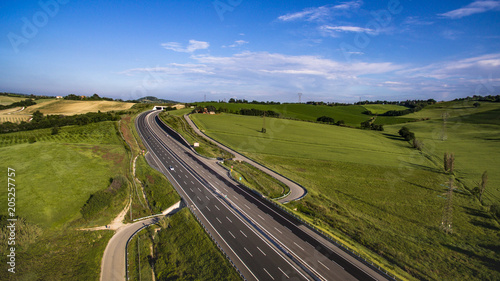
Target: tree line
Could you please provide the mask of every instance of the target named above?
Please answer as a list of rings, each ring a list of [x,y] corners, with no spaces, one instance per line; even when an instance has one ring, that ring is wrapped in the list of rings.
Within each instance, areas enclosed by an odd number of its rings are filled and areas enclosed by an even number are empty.
[[[482,96],[478,95],[474,95],[471,97],[468,96],[464,98],[458,98],[453,101],[475,101],[492,102],[500,102],[500,95],[492,96],[494,95]]]
[[[36,104],[33,99],[28,99],[24,100],[7,105],[0,105],[0,110],[3,110],[18,107],[27,107]]]
[[[70,116],[58,115],[47,115],[45,116],[38,110],[33,113],[33,116],[31,122],[22,121],[20,124],[9,122],[0,123],[0,133],[6,133],[39,129],[59,127],[73,125],[85,125],[105,121],[116,121],[120,119],[120,115],[126,112],[110,112],[104,113],[100,112],[92,112]]]
[[[326,116],[321,116],[316,119],[317,122],[319,122],[331,125],[343,126],[345,124],[344,120],[337,120],[339,121],[335,122],[334,118]]]
[[[227,108],[223,107],[219,107],[218,110],[214,105],[210,105],[205,107],[199,106],[195,107],[192,112],[193,113],[207,113],[211,112],[218,113],[228,113],[241,115],[254,116],[263,116],[279,118],[281,117],[281,114],[277,112],[269,110],[261,110],[253,108],[251,109],[247,109],[245,108],[237,110],[231,110]]]

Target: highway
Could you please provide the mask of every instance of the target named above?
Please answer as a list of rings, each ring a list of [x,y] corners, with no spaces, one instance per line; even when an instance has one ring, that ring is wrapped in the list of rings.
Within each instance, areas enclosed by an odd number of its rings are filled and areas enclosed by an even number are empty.
[[[246,280],[388,280],[384,276],[312,231],[297,220],[230,179],[225,170],[213,162],[197,155],[186,145],[180,142],[175,133],[168,133],[157,116],[160,111],[147,111],[136,118],[136,126],[143,142],[152,156],[155,167],[167,176],[193,213]]]

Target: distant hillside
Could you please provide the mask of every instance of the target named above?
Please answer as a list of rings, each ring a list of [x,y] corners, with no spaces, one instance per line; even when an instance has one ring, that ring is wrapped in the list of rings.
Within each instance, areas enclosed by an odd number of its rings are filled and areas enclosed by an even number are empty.
[[[171,100],[161,99],[151,96],[147,96],[142,98],[137,99],[137,102],[144,103],[175,103],[173,104],[179,103],[179,102]]]

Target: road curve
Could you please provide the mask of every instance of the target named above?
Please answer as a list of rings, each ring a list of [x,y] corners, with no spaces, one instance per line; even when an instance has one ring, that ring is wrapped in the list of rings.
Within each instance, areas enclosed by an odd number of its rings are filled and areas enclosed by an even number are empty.
[[[130,238],[136,233],[142,229],[152,224],[155,224],[160,218],[160,216],[156,216],[151,218],[128,224],[118,229],[114,235],[110,240],[105,250],[101,264],[101,268],[100,281],[124,281],[126,278],[126,245]],[[182,205],[178,202],[166,210],[162,215],[170,215],[178,211],[182,208]]]
[[[261,197],[251,192],[229,177],[226,170],[211,161],[196,154],[188,145],[178,141],[178,134],[168,128],[158,117],[159,111],[148,111],[136,117],[136,127],[144,143],[156,162],[156,166],[173,184],[192,212],[224,253],[247,280],[356,280],[386,280],[390,278],[377,269],[344,250],[341,246],[326,239],[306,226],[300,221]]]
[[[241,154],[222,144],[208,136],[200,130],[197,126],[189,117],[189,115],[184,115],[184,118],[197,134],[218,146],[218,147],[227,151],[235,156],[234,160],[237,160],[246,162],[276,179],[287,185],[290,189],[290,193],[276,201],[282,203],[286,203],[302,199],[307,194],[307,190],[303,187],[297,183],[289,179],[261,164]]]

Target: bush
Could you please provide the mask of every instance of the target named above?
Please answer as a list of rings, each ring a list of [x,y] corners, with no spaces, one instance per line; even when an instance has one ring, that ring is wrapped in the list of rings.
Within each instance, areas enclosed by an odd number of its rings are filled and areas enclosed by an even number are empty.
[[[120,175],[112,179],[110,186],[106,190],[102,190],[98,191],[90,196],[86,203],[81,209],[81,213],[84,219],[88,220],[92,218],[99,213],[105,209],[111,206],[113,197],[119,193],[126,191],[127,184],[128,182],[125,177]]]
[[[31,145],[31,143],[35,143],[36,142],[36,138],[34,136],[30,136],[28,139],[28,141]]]
[[[335,122],[333,118],[326,116],[320,116],[322,117],[318,117],[316,121],[321,122],[327,123],[330,124],[334,124]]]
[[[110,193],[101,190],[91,195],[84,206],[81,209],[81,213],[84,219],[88,219],[91,218],[98,213],[107,207],[110,206],[111,202],[112,196]]]

